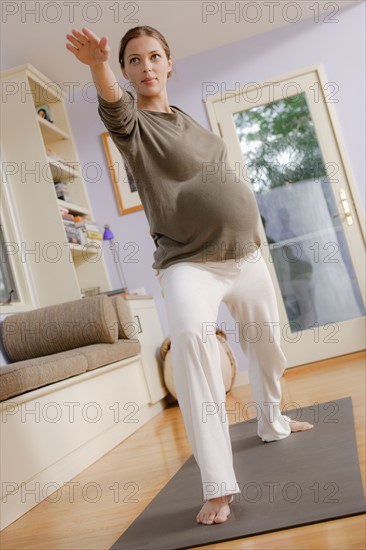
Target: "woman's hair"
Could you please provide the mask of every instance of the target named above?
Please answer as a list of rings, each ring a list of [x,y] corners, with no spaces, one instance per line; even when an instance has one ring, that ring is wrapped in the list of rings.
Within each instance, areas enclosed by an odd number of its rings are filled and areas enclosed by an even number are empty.
[[[138,37],[146,35],[154,38],[159,41],[168,59],[169,59],[171,55],[169,46],[165,38],[159,31],[152,27],[146,25],[142,25],[129,29],[126,34],[122,38],[120,43],[119,58],[120,67],[125,68],[124,59],[124,53],[127,45],[130,40]],[[167,76],[168,79],[171,75],[171,71],[170,71]]]

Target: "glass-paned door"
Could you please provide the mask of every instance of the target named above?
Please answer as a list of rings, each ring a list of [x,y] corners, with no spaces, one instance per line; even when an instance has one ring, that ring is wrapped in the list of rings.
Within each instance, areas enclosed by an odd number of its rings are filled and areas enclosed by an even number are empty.
[[[364,244],[360,223],[352,199],[350,187],[337,146],[325,99],[322,94],[318,75],[316,71],[279,84],[277,96],[264,86],[261,90],[261,100],[256,102],[249,97],[232,97],[214,105],[214,111],[234,162],[240,162],[242,179],[252,187],[259,208],[264,236],[262,250],[266,257],[272,276],[276,281],[283,331],[283,344],[292,365],[342,354],[364,348]]]

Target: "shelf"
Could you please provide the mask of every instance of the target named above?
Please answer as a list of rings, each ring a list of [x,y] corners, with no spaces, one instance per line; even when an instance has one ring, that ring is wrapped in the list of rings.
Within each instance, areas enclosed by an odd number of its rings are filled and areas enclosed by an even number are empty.
[[[46,254],[40,256],[39,261],[30,261],[21,271],[22,278],[30,284],[35,305],[39,307],[75,300],[81,298],[80,288],[100,287],[101,291],[108,291],[111,287],[103,251],[103,242],[96,239],[88,239],[85,244],[68,242],[67,225],[62,217],[62,209],[96,223],[73,135],[65,102],[67,95],[60,86],[42,74],[29,63],[1,73],[3,84],[11,86],[16,82],[19,89],[27,91],[25,99],[21,100],[20,94],[8,94],[2,109],[2,123],[7,130],[4,134],[4,150],[16,166],[38,165],[42,170],[42,178],[27,178],[27,185],[23,184],[18,174],[9,174],[9,185],[12,191],[12,201],[19,235],[26,235],[29,242],[38,242],[46,227],[46,240],[49,245],[60,247],[63,252],[60,257],[49,259]],[[53,123],[37,114],[36,109],[43,105],[48,107]],[[65,201],[58,197],[54,184],[60,181],[65,183]],[[82,243],[85,236],[79,232]]]
[[[88,209],[78,205],[65,201],[61,199],[57,199],[57,201],[58,205],[68,209],[71,212],[76,214],[89,215],[89,213]]]
[[[52,176],[55,181],[66,180],[72,183],[73,179],[81,176],[80,172],[72,166],[66,165],[48,156],[47,158],[51,168]]]
[[[56,82],[52,82],[38,71],[28,65],[23,67],[27,70],[28,83],[33,95],[33,100],[36,107],[43,104],[56,103],[60,101],[65,95],[60,87]]]
[[[94,256],[99,254],[100,252],[100,247],[99,243],[94,241],[90,241],[84,245],[80,244],[70,243],[66,243],[67,245],[70,249],[73,255],[78,256],[83,256],[81,255],[90,256]],[[90,246],[95,244],[95,247]]]
[[[70,135],[65,132],[47,120],[37,115],[39,120],[40,127],[45,144],[46,144],[63,139],[64,140],[70,140]]]

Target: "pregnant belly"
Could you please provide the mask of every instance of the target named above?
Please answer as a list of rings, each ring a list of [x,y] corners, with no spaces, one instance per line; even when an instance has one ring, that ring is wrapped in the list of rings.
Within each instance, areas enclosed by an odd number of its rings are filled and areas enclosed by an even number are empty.
[[[177,197],[176,206],[176,213],[181,229],[185,228],[185,233],[188,238],[193,238],[199,232],[211,237],[214,229],[219,233],[226,232],[242,234],[253,230],[258,221],[258,209],[254,194],[248,186],[241,181],[237,181],[232,177],[223,182],[219,178],[205,182],[185,182]]]

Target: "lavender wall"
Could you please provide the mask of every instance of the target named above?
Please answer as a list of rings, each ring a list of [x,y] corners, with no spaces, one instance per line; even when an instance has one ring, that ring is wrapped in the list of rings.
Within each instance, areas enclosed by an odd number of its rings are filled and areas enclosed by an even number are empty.
[[[180,107],[205,127],[210,128],[202,95],[202,83],[207,82],[224,83],[227,89],[235,89],[235,83],[259,82],[320,63],[324,66],[327,81],[337,83],[339,87],[336,97],[339,101],[333,104],[341,127],[346,148],[362,202],[365,203],[364,168],[365,137],[363,124],[365,119],[365,83],[364,78],[365,56],[365,39],[364,32],[365,4],[350,7],[337,14],[338,23],[305,21],[187,58],[176,62],[174,75],[168,82],[169,103]],[[123,250],[124,243],[134,242],[138,248],[137,263],[122,263],[130,290],[145,286],[147,293],[154,295],[165,335],[169,335],[164,303],[161,296],[158,282],[152,269],[154,245],[149,233],[148,225],[143,210],[121,217],[118,212],[111,181],[106,164],[100,135],[105,129],[98,116],[96,103],[85,99],[79,94],[67,104],[82,165],[93,161],[101,165],[102,179],[96,182],[87,182],[95,217],[100,226],[108,222],[121,246],[122,258],[126,258],[131,249]],[[238,360],[240,370],[247,370],[247,362],[233,334],[228,339]],[[116,271],[107,247],[105,255],[113,287],[119,287]],[[218,323],[225,323],[228,328],[234,328],[234,321],[222,303],[219,314]],[[175,41],[167,35],[173,50]]]

